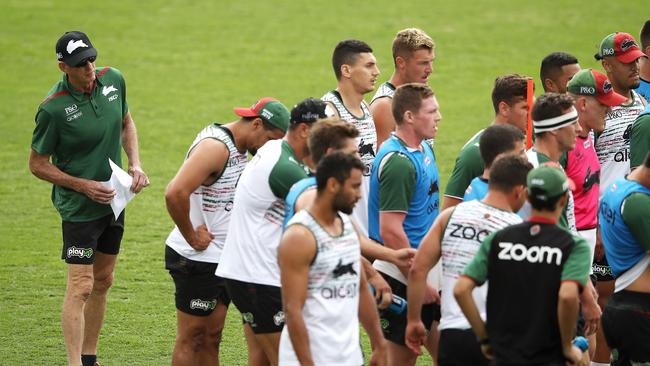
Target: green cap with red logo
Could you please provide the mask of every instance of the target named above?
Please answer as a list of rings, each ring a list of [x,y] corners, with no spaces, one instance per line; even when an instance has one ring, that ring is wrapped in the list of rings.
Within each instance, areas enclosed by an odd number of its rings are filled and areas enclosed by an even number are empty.
[[[600,44],[598,53],[594,56],[597,60],[601,60],[606,57],[610,57],[615,56],[620,61],[624,63],[630,63],[636,61],[638,58],[646,56],[640,49],[634,37],[627,33],[619,32],[615,32],[605,37]]]
[[[593,96],[601,103],[611,107],[619,105],[626,101],[627,98],[615,92],[606,75],[595,70],[591,69],[583,69],[574,75],[567,85],[567,90],[571,93],[575,95]]]
[[[260,118],[274,127],[286,132],[288,128],[289,124],[290,115],[288,110],[282,103],[275,99],[270,97],[266,97],[259,100],[251,107],[242,107],[234,109],[235,114],[241,117],[258,117]]]

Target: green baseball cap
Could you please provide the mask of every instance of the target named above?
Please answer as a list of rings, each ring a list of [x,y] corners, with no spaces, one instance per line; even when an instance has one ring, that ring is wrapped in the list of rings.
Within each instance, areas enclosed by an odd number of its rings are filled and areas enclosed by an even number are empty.
[[[531,196],[543,201],[546,201],[559,196],[571,189],[571,181],[562,170],[553,166],[543,165],[530,171],[527,176],[527,187],[529,196]]]
[[[567,85],[567,90],[571,93],[575,95],[593,96],[601,103],[611,107],[620,105],[628,99],[615,92],[606,75],[595,70],[589,69],[583,69],[574,75]]]
[[[274,127],[286,132],[289,125],[290,114],[287,108],[279,101],[273,98],[266,97],[259,100],[251,107],[246,107],[234,108],[235,114],[241,117],[258,117],[260,118]]]
[[[620,61],[624,63],[630,63],[635,61],[641,57],[645,57],[645,54],[640,49],[636,41],[632,35],[622,32],[616,32],[611,34],[610,34],[603,39],[600,44],[598,53],[594,56],[597,60],[601,60],[606,57],[615,56]]]

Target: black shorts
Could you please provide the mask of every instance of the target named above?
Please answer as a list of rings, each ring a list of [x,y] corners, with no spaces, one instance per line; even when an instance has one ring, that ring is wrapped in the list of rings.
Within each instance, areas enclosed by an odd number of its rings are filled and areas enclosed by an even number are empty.
[[[592,264],[592,268],[593,276],[597,279],[595,280],[599,282],[606,281],[612,281],[616,279],[613,275],[611,267],[609,265],[605,255],[603,257],[598,262],[595,258]]]
[[[439,345],[438,350],[438,361],[440,366],[489,366],[490,362],[483,355],[475,334],[472,329],[445,329],[440,331]]]
[[[405,331],[407,323],[407,310],[400,314],[396,314],[388,309],[379,310],[380,320],[380,324],[385,338],[394,343],[405,346]],[[428,330],[433,321],[439,321],[441,314],[439,304],[434,303],[432,304],[425,304],[422,306],[421,317],[423,323]],[[394,295],[407,299],[407,286],[395,279],[381,272],[379,272],[389,285]]]
[[[612,295],[604,309],[601,320],[604,333],[607,343],[613,351],[612,355],[618,354],[617,360],[611,365],[629,365],[631,361],[641,363],[650,361],[650,293],[642,293],[623,290]]]
[[[218,264],[191,260],[184,257],[166,245],[165,256],[165,266],[175,283],[175,303],[178,310],[190,315],[199,316],[207,316],[211,314],[218,303],[224,304],[227,308],[230,302],[230,298],[225,287],[224,279],[215,275]]]
[[[285,322],[281,296],[281,291],[280,287],[250,283],[229,279],[225,279],[227,289],[233,302],[242,315],[243,322],[249,324],[255,334],[274,333],[281,332]]]
[[[124,230],[124,211],[116,221],[113,214],[111,214],[95,220],[84,222],[78,222],[62,221],[63,246],[61,257],[67,264],[93,264],[95,260],[95,252],[98,251],[105,254],[116,255],[119,253],[120,246]]]

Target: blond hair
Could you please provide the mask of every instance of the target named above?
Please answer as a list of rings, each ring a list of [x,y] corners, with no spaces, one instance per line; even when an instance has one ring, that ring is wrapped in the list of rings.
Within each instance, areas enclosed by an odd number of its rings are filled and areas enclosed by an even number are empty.
[[[398,56],[406,58],[407,57],[414,52],[421,49],[433,50],[435,48],[435,44],[431,37],[429,36],[423,31],[417,28],[408,28],[399,31],[394,39],[392,49],[394,62]]]

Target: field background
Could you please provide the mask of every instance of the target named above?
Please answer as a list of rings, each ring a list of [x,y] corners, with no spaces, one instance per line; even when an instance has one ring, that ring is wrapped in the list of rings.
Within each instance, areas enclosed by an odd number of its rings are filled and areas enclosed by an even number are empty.
[[[443,117],[436,142],[436,152],[444,186],[459,148],[471,135],[493,119],[490,94],[495,76],[513,72],[535,76],[539,95],[538,71],[541,59],[550,52],[561,50],[575,54],[583,67],[599,67],[592,57],[600,40],[612,31],[626,31],[636,36],[649,13],[644,1],[409,1],[377,0],[372,2],[328,1],[116,1],[108,2],[3,0],[0,4],[0,336],[0,365],[64,365],[65,353],[59,321],[66,267],[59,259],[61,247],[60,220],[50,201],[50,185],[33,177],[26,166],[36,109],[50,87],[59,79],[53,43],[64,31],[78,29],[87,32],[100,54],[96,65],[118,66],[127,78],[129,106],[138,128],[141,159],[152,184],[128,206],[127,226],[99,349],[102,365],[169,365],[175,334],[174,287],[163,265],[164,241],[173,225],[164,208],[163,190],[178,168],[188,145],[204,124],[235,120],[232,107],[250,105],[261,96],[275,96],[289,106],[308,96],[318,97],[336,86],[329,59],[337,41],[358,37],[374,47],[384,82],[392,74],[391,41],[397,30],[415,25],[427,31],[438,44],[431,83],[440,103]],[[247,357],[237,310],[231,307],[221,350],[223,365],[244,365]],[[425,356],[419,364],[431,364]]]

